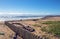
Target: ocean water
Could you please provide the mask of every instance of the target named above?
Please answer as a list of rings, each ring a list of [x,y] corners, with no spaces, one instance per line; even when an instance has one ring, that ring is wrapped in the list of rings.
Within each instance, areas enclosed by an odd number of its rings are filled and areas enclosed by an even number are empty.
[[[11,15],[13,16],[9,16],[5,15],[7,16],[0,16],[0,21],[4,21],[15,20],[21,20],[22,19],[23,20],[28,19],[32,19],[43,18],[45,16],[15,16]]]

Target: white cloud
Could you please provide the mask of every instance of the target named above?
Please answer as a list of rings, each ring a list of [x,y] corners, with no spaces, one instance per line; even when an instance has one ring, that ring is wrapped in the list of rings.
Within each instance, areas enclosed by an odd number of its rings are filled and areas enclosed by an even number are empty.
[[[0,12],[0,15],[51,15],[52,13],[43,12],[39,13],[23,13],[15,12],[17,13],[13,12]]]

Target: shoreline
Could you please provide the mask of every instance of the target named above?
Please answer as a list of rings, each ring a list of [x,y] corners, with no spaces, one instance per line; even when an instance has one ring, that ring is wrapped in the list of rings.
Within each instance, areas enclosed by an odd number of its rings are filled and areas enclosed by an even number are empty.
[[[39,19],[46,19],[52,17],[60,17],[60,15],[45,15],[47,16],[35,17],[29,17],[25,18],[27,17],[22,18],[24,17],[20,18],[22,17],[10,18],[0,18],[0,21],[8,21],[19,20],[28,20]]]
[[[37,19],[41,19],[45,17],[33,17],[31,18],[18,18],[20,19],[14,18],[15,19],[11,18],[13,19],[8,19],[0,20],[0,22],[3,21],[9,21],[20,20],[30,20]]]

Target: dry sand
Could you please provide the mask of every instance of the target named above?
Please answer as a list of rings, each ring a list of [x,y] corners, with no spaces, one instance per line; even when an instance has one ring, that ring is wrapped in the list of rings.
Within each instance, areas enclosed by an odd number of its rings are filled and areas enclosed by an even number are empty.
[[[0,39],[12,39],[15,33],[9,28],[5,25],[3,21],[0,21],[0,33],[4,33],[4,35],[0,35]]]
[[[0,39],[13,39],[14,35],[15,37],[15,32],[12,31],[9,27],[5,25],[3,21],[0,21],[0,33],[3,33],[5,35],[0,35]],[[18,36],[18,38],[16,39],[22,39],[22,38]]]

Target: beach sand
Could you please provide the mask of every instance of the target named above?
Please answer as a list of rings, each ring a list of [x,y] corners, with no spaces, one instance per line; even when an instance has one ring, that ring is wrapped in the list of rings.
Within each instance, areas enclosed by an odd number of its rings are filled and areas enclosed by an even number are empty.
[[[0,39],[13,39],[14,35],[15,37],[15,32],[12,31],[8,26],[4,24],[4,21],[0,21]],[[16,39],[22,39],[22,38],[18,36],[18,38]]]
[[[0,35],[0,39],[12,39],[15,33],[7,26],[5,25],[3,21],[0,21],[0,34],[3,33],[3,35]]]
[[[41,22],[50,21],[60,21],[60,17],[48,17],[50,18],[40,19],[39,19],[35,21],[33,21],[33,19],[28,20],[24,20],[20,21],[21,20],[13,21],[14,22],[21,22],[22,24],[29,25],[36,30],[35,31],[34,33],[33,31],[34,34],[42,36],[45,35],[49,36],[51,35],[45,32],[41,31],[41,27],[46,26],[40,23],[43,23]],[[0,21],[0,32],[3,32],[4,34],[5,35],[0,35],[0,39],[13,39],[13,38],[15,34],[16,33],[12,31],[9,27],[4,24],[4,21]],[[58,39],[56,38],[52,35],[51,34],[52,38],[53,39]],[[38,26],[33,26],[34,24],[38,24]]]

